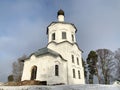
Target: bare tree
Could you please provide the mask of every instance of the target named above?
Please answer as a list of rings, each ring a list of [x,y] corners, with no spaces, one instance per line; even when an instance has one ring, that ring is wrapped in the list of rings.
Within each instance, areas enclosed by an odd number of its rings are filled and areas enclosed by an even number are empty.
[[[85,81],[87,84],[87,65],[86,61],[83,60],[83,57],[82,60],[82,64],[84,68]]]
[[[20,61],[23,60],[28,56],[24,55],[22,57],[18,58],[18,60],[14,62],[13,63],[13,72],[12,70],[14,81],[21,81],[22,74],[23,70],[23,62]]]
[[[117,48],[119,49],[115,51],[115,59],[117,59],[116,62],[117,62],[116,69],[117,69],[116,78],[114,78],[120,80],[120,48]]]
[[[101,81],[105,84],[110,84],[110,79],[111,75],[110,77],[111,67],[110,66],[112,65],[110,65],[113,59],[114,55],[112,51],[107,49],[99,49],[97,50],[96,50],[98,57],[99,63],[99,67],[101,70],[101,74],[99,75],[103,75],[101,77],[103,81]]]

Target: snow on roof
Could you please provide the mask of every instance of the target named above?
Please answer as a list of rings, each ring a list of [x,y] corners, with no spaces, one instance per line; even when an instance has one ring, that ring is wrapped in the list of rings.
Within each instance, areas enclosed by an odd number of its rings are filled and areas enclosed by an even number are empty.
[[[41,55],[50,54],[55,56],[59,56],[64,60],[66,61],[59,53],[50,49],[46,47],[39,49],[38,51],[34,52],[25,59],[20,61],[24,61],[23,62],[28,59],[33,55],[35,55],[37,57]]]

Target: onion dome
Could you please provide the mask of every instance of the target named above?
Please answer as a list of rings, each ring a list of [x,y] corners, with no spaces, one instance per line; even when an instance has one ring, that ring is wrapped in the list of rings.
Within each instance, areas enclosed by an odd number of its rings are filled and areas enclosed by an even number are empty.
[[[58,15],[63,15],[64,17],[64,12],[61,8],[58,12]]]

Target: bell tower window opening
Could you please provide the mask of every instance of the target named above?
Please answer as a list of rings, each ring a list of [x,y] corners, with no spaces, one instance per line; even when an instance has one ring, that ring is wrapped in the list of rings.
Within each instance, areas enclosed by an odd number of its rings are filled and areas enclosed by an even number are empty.
[[[55,40],[55,33],[53,33],[52,36],[52,40]]]
[[[73,69],[73,78],[77,77],[75,75],[75,69]]]
[[[71,37],[72,35],[72,40],[74,43],[74,35],[72,33]]]
[[[59,66],[57,65],[55,65],[55,76],[59,76]]]
[[[62,32],[62,39],[66,39],[66,32]]]

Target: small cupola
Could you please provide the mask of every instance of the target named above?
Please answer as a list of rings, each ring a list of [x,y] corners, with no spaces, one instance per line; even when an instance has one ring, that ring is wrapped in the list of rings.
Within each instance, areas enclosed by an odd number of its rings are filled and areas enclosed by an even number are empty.
[[[61,9],[60,9],[57,14],[58,21],[60,22],[64,22],[64,11]]]
[[[58,15],[64,15],[64,12],[61,8],[58,12]]]

